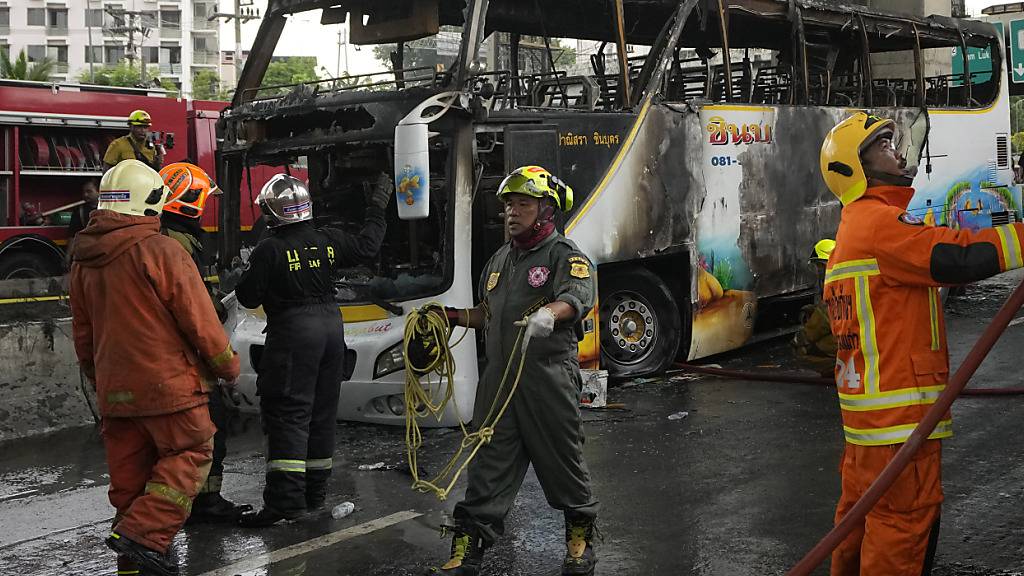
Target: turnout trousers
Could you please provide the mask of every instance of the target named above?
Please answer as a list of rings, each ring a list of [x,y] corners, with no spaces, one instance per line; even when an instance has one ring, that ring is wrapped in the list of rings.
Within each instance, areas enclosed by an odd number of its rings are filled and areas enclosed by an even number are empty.
[[[214,429],[207,407],[203,404],[183,411],[164,415],[141,417],[104,417],[101,428],[110,476],[109,500],[116,509],[114,531],[151,549],[164,553],[189,515],[192,501],[205,481],[210,467]]]
[[[837,547],[832,556],[831,576],[926,576],[930,574],[938,535],[941,504],[943,500],[941,484],[941,440],[928,440],[892,486],[855,530]],[[842,491],[835,518],[839,522],[878,476],[902,445],[863,446],[847,443],[841,462]]]
[[[267,467],[264,500],[266,508],[290,518],[324,504],[326,497],[326,485],[331,473],[338,402],[345,355],[344,327],[337,305],[332,303],[299,306],[268,315],[268,328],[265,348],[260,358],[257,385],[264,431],[267,436]]]
[[[482,447],[468,469],[468,484],[464,500],[456,505],[452,516],[462,530],[477,535],[489,546],[504,533],[504,521],[514,502],[529,467],[533,465],[549,505],[564,512],[567,519],[584,518],[594,520],[600,507],[592,493],[589,472],[582,454],[584,439],[579,403],[582,384],[576,357],[562,359],[541,359],[524,369],[520,385],[508,409],[496,427],[491,441]],[[476,401],[474,418],[478,427],[495,399],[494,378],[485,381]],[[502,396],[494,410],[498,411],[506,396]]]

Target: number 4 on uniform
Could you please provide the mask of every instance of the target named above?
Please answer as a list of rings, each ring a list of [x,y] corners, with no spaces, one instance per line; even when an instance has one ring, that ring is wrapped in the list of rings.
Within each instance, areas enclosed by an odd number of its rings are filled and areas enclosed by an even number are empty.
[[[857,389],[861,388],[861,377],[856,371],[856,366],[854,361],[852,360],[847,364],[837,358],[836,362],[839,369],[836,379],[837,385],[843,385],[850,389]]]

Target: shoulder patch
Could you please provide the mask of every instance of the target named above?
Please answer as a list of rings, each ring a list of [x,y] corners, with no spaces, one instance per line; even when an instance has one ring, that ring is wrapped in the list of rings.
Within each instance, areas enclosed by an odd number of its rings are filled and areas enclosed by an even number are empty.
[[[923,219],[920,218],[907,212],[904,212],[898,216],[898,220],[901,222],[909,225],[922,226],[925,224]]]
[[[583,279],[590,278],[590,270],[589,265],[585,262],[576,262],[570,259],[570,275],[573,277]]]

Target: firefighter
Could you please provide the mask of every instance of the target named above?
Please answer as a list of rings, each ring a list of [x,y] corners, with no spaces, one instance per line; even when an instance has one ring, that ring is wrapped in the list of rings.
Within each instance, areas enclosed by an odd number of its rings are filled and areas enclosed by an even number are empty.
[[[550,505],[564,512],[566,552],[562,568],[563,575],[592,574],[596,561],[593,541],[595,520],[599,506],[591,490],[589,471],[582,456],[583,434],[579,405],[582,383],[577,356],[576,325],[592,308],[595,297],[591,263],[571,241],[555,229],[555,211],[571,209],[573,190],[540,166],[525,166],[515,170],[500,183],[497,194],[504,204],[510,242],[501,247],[486,264],[479,289],[481,303],[470,310],[447,310],[448,316],[458,325],[485,330],[487,365],[478,385],[474,413],[478,427],[498,394],[506,364],[517,360],[524,349],[526,358],[518,389],[489,443],[485,443],[469,467],[466,496],[455,508],[450,560],[432,573],[450,576],[476,576],[479,572],[484,552],[504,533],[505,519],[532,463]],[[515,343],[525,317],[527,346],[516,350]]]
[[[892,145],[895,124],[890,120],[859,112],[836,125],[828,134],[821,149],[820,168],[827,185],[843,205],[835,246],[827,265],[824,296],[838,348],[835,374],[846,442],[841,464],[842,490],[835,517],[838,523],[904,443],[947,384],[949,370],[947,340],[938,287],[974,282],[1022,265],[1024,225],[1011,224],[973,232],[925,225],[923,220],[905,211],[915,191],[911,187],[913,172]],[[917,576],[930,573],[938,533],[941,501],[941,440],[952,435],[952,418],[947,412],[904,472],[858,527],[832,554],[832,576],[874,575]]]
[[[138,566],[147,573],[161,576],[178,574],[177,564],[167,556],[168,547],[188,516],[192,502],[209,471],[214,430],[207,407],[207,391],[201,368],[232,384],[239,374],[239,359],[232,350],[191,260],[177,242],[160,234],[160,214],[168,192],[158,173],[137,160],[126,160],[108,171],[101,179],[99,205],[88,226],[78,235],[71,273],[70,295],[75,350],[83,371],[96,387],[110,478],[109,498],[116,511],[114,529],[105,543],[119,554],[119,573],[129,573]]]
[[[204,232],[200,221],[207,201],[211,196],[221,193],[205,171],[191,163],[181,162],[168,165],[159,172],[170,192],[169,201],[164,205],[161,217],[161,233],[177,240],[191,257],[199,274],[203,276],[209,265],[204,252]],[[211,418],[217,430],[214,436],[212,462],[209,474],[193,503],[188,523],[217,522],[233,522],[252,506],[234,504],[220,495],[223,481],[224,460],[227,450],[227,430],[229,414],[221,388],[215,388],[210,394],[208,406]],[[225,312],[220,293],[213,285],[205,284],[219,318],[223,323]],[[217,383],[212,379],[211,388]]]
[[[262,305],[267,317],[265,346],[259,359],[257,384],[263,426],[268,438],[267,467],[263,510],[241,516],[241,526],[263,527],[322,508],[326,500],[326,489],[332,466],[335,424],[346,349],[341,315],[334,297],[333,270],[367,261],[378,253],[385,231],[385,210],[392,194],[390,176],[382,173],[367,195],[365,224],[357,236],[329,227],[317,229],[313,226],[313,204],[308,188],[301,180],[280,173],[265,183],[256,201],[272,233],[255,247],[235,291],[239,303],[251,309]]]
[[[128,119],[129,133],[110,142],[103,157],[104,169],[108,170],[120,162],[127,159],[134,159],[142,162],[155,170],[160,170],[164,159],[164,146],[156,143],[149,136],[149,129],[153,123],[150,114],[143,110],[135,110],[130,114]]]
[[[800,313],[800,329],[795,333],[791,343],[797,358],[807,367],[825,376],[833,374],[835,365],[836,345],[831,329],[827,309],[822,298],[822,294],[825,270],[829,257],[835,246],[835,241],[831,239],[823,239],[816,243],[809,261],[814,267],[817,279],[814,303],[803,306]]]

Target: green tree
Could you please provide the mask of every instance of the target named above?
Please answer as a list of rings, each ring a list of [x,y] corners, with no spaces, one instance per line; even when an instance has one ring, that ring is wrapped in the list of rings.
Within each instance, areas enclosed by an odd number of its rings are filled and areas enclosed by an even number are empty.
[[[1024,131],[1013,133],[1011,139],[1012,147],[1015,154],[1020,154],[1018,153],[1024,152]]]
[[[192,98],[202,100],[230,100],[230,95],[232,91],[226,90],[221,87],[219,74],[211,70],[200,70],[193,75],[192,84]]]
[[[106,66],[96,69],[91,74],[89,70],[82,71],[77,78],[80,83],[108,86],[125,87],[137,87],[142,84],[140,71],[138,67],[130,65],[126,60],[114,66]],[[178,91],[173,83],[165,79],[159,79],[161,88],[168,91],[170,97],[178,97]],[[153,78],[158,78],[159,68],[154,65],[147,70],[149,80],[146,82],[151,82]]]
[[[48,81],[56,62],[46,56],[40,61],[29,64],[25,50],[23,48],[19,53],[16,59],[12,62],[6,52],[0,52],[0,77],[7,79],[27,80],[38,81]]]
[[[317,81],[319,77],[316,71],[316,57],[298,56],[276,58],[269,64],[261,85],[262,87],[272,86],[289,85]],[[277,90],[261,90],[260,95],[266,96],[286,93],[288,88]]]

